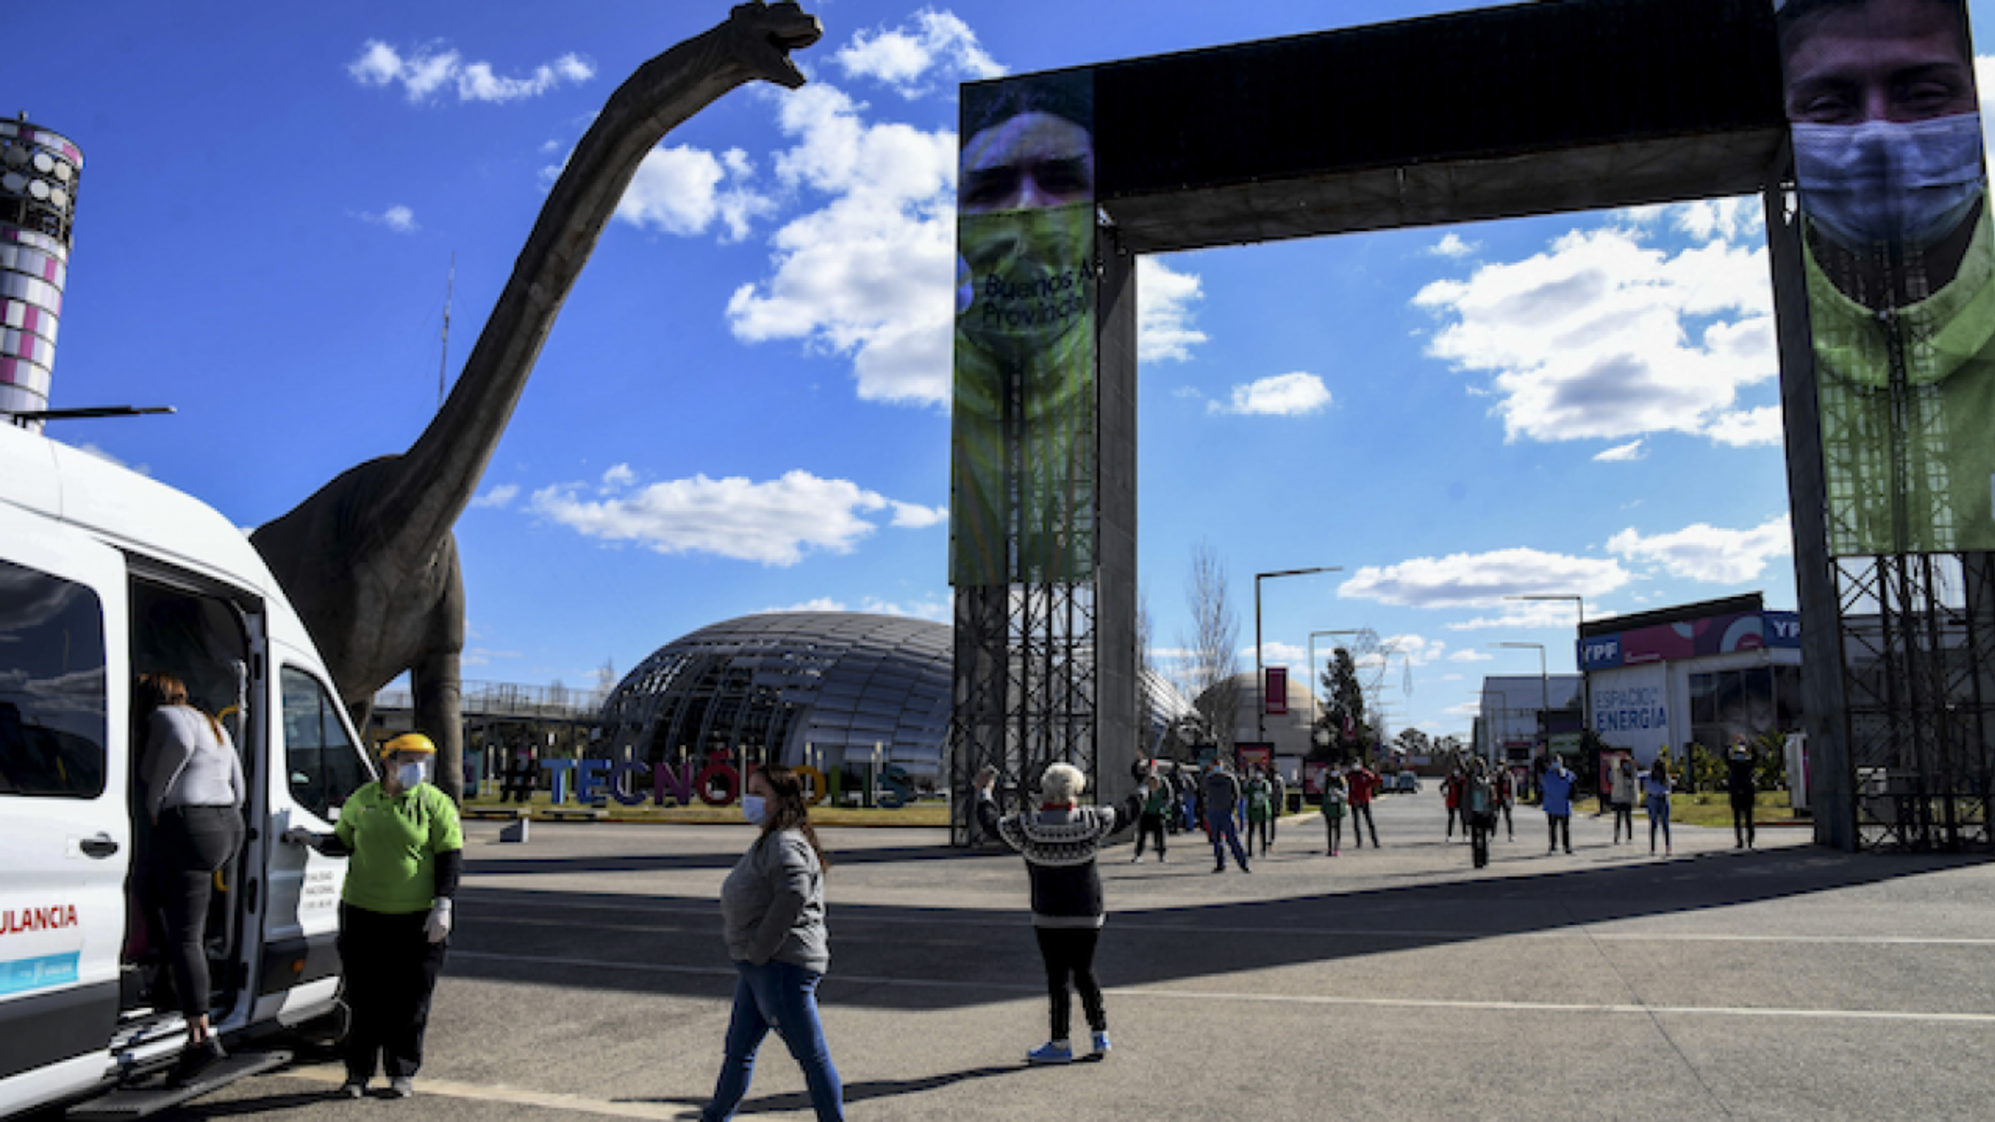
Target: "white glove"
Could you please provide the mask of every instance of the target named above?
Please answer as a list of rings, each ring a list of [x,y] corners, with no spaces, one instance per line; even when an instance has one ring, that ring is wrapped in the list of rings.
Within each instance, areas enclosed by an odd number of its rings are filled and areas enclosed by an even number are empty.
[[[453,904],[450,898],[437,898],[424,924],[424,934],[430,943],[442,943],[448,936],[452,927]]]
[[[280,836],[280,840],[286,843],[316,848],[321,842],[319,835],[307,828],[300,826],[293,826],[286,829]]]

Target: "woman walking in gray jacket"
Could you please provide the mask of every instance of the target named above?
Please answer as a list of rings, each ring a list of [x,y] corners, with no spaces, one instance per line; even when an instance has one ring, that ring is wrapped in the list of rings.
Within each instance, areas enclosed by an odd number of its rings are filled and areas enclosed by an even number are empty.
[[[787,766],[769,765],[750,774],[742,804],[743,815],[761,831],[722,884],[721,901],[727,951],[739,973],[723,1063],[712,1101],[699,1115],[704,1122],[721,1122],[732,1117],[749,1086],[759,1044],[773,1027],[803,1070],[817,1119],[843,1120],[842,1085],[824,1039],[815,994],[829,961],[823,890],[825,861],[810,823],[800,778]]]

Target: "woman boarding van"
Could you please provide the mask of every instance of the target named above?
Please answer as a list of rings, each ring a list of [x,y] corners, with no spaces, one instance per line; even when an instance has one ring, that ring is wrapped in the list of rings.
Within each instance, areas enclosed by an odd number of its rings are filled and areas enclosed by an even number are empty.
[[[228,1045],[332,1013],[337,989],[336,916],[346,861],[277,842],[288,825],[329,830],[346,795],[374,776],[305,627],[241,530],[213,509],[169,487],[23,429],[0,424],[0,1116],[109,1091],[172,1064],[188,1036],[148,912],[148,828],[136,779],[144,746],[143,716],[132,713],[134,677],[163,670],[184,680],[191,704],[220,717],[239,756],[245,791],[245,841],[234,860],[220,871],[207,926],[212,1026]],[[179,1092],[157,1091],[119,1105],[127,1118],[192,1097],[256,1066],[246,1056]]]

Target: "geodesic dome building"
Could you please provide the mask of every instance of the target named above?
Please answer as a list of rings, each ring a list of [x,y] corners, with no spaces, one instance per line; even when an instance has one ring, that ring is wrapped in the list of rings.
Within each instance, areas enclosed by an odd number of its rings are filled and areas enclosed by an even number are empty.
[[[917,780],[944,782],[952,702],[953,630],[946,624],[895,616],[848,612],[780,612],[746,616],[710,625],[661,647],[621,680],[603,705],[595,757],[673,764],[723,753],[731,760],[808,765],[827,771],[848,764],[898,764]],[[1142,679],[1151,741],[1167,721],[1190,709],[1182,695],[1156,674]]]

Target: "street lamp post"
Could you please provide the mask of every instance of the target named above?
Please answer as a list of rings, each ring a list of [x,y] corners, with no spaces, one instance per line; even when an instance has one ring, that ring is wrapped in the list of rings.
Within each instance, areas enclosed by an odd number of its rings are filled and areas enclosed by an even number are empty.
[[[1577,594],[1520,594],[1504,597],[1508,599],[1535,601],[1571,601],[1577,609],[1579,630],[1578,637],[1580,644],[1584,644],[1584,598]],[[1590,705],[1590,681],[1584,665],[1584,650],[1576,650],[1576,668],[1581,676],[1582,730],[1590,727],[1591,720]]]
[[[1265,742],[1265,716],[1267,705],[1267,696],[1263,657],[1262,615],[1261,606],[1261,582],[1265,579],[1343,571],[1340,566],[1332,566],[1255,574],[1254,582],[1255,596],[1255,671],[1255,689],[1260,698],[1256,714],[1256,742]]]

